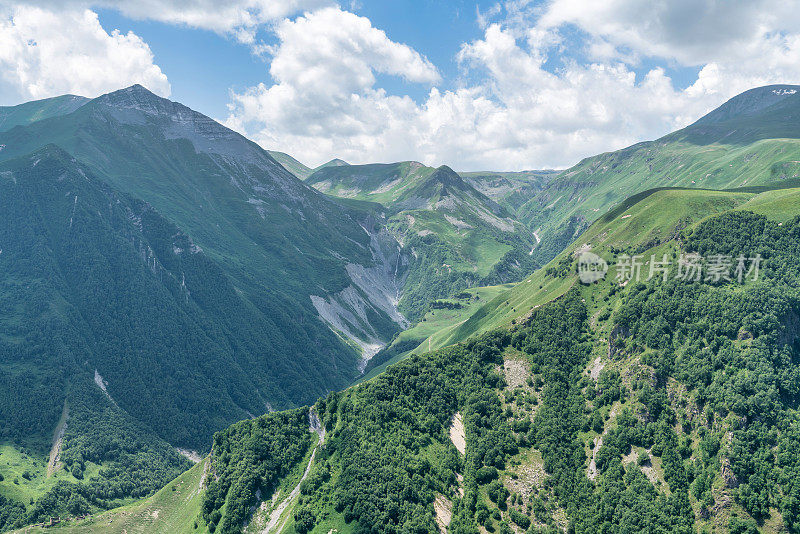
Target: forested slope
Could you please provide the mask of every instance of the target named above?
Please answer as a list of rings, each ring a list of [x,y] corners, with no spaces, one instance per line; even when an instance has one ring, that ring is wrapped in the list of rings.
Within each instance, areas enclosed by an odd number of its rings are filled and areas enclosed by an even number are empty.
[[[328,431],[285,531],[406,531],[432,532],[445,527],[452,532],[568,530],[578,532],[696,532],[706,528],[724,532],[797,532],[797,449],[798,440],[797,385],[800,379],[796,323],[800,304],[797,256],[800,251],[800,218],[774,221],[745,210],[753,195],[741,193],[742,198],[705,198],[723,213],[682,227],[661,241],[619,248],[609,255],[611,280],[589,285],[577,284],[560,297],[534,308],[521,323],[458,345],[404,360],[371,381],[316,403]],[[612,276],[626,252],[674,259],[686,253],[764,258],[758,279],[696,280],[676,279],[677,261],[666,275],[620,285]],[[573,256],[548,273],[555,278],[570,277],[576,261]],[[463,420],[466,447],[461,455],[456,420]],[[242,498],[250,505],[258,503],[255,490]]]

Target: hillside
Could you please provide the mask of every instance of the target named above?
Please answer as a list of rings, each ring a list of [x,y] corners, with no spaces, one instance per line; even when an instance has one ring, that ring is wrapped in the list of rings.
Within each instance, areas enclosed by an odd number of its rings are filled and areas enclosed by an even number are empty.
[[[29,102],[14,106],[0,107],[0,131],[7,131],[16,126],[24,126],[43,119],[65,115],[71,113],[90,100],[88,98],[72,95],[65,95],[57,97]]]
[[[0,393],[0,531],[62,515],[66,532],[363,533],[513,534],[622,532],[800,532],[800,339],[800,182],[791,170],[799,105],[792,85],[761,88],[742,94],[685,129],[653,142],[593,158],[563,173],[465,173],[408,162],[382,165],[327,165],[300,181],[267,152],[200,114],[134,86],[44,118],[23,120],[0,137]],[[699,254],[701,275],[689,276],[691,254]],[[585,280],[589,262],[604,276]],[[694,173],[716,166],[721,170],[698,179]],[[534,273],[536,257],[552,259]],[[517,220],[525,215],[536,235]]]
[[[288,154],[278,151],[268,151],[269,155],[272,157],[286,169],[298,178],[304,180],[314,172],[314,169],[308,167]]]
[[[295,178],[258,146],[212,120],[181,105],[156,96],[137,85],[90,101],[71,114],[48,119],[0,135],[0,144],[6,145],[0,159],[23,155],[51,142],[63,148],[114,188],[147,202],[191,237],[197,245],[222,266],[246,299],[277,323],[265,328],[278,343],[285,343],[281,352],[292,352],[301,343],[307,344],[299,351],[311,357],[311,346],[331,368],[308,368],[300,374],[316,376],[317,386],[296,388],[308,395],[342,383],[330,378],[349,374],[355,366],[350,343],[365,351],[396,332],[400,318],[385,295],[359,285],[368,273],[380,278],[388,271],[394,245],[364,231],[362,215],[336,204]],[[282,320],[297,324],[299,317],[308,317],[304,334],[282,338],[295,327],[279,324]],[[298,317],[276,317],[273,310],[289,310]],[[277,397],[268,401],[272,405],[296,401]],[[313,318],[320,314],[337,333]]]
[[[536,267],[529,254],[535,242],[533,235],[522,225],[516,222],[508,210],[480,192],[448,167],[431,168],[416,162],[401,162],[389,164],[353,165],[325,168],[313,173],[305,182],[325,193],[336,197],[378,203],[388,231],[402,247],[402,253],[409,257],[408,274],[401,292],[399,308],[412,322],[420,319],[434,300],[449,297],[472,286],[495,284],[519,279]]]
[[[612,267],[602,283],[576,284],[572,251],[545,269],[547,278],[564,279],[570,288],[548,297],[548,283],[526,290],[542,294],[539,303],[508,326],[455,345],[405,359],[369,381],[318,401],[314,408],[240,423],[215,438],[213,467],[221,476],[206,491],[198,521],[200,531],[239,532],[242,517],[248,533],[275,524],[271,532],[395,532],[413,527],[421,532],[552,531],[594,532],[605,523],[611,532],[758,532],[793,532],[800,526],[797,494],[799,417],[796,406],[798,366],[796,321],[800,298],[797,288],[800,208],[787,201],[800,194],[798,189],[728,192],[667,189],[645,194],[623,205],[595,225],[576,247],[606,257]],[[759,278],[747,273],[741,281],[687,280],[676,278],[677,256],[687,252],[763,258]],[[667,276],[620,284],[615,277],[626,253],[671,258]],[[267,452],[288,433],[297,433],[297,451],[279,472]],[[321,446],[313,434],[318,413],[325,429]],[[675,216],[664,216],[663,203],[680,207]],[[256,432],[262,437],[254,443],[244,438]],[[768,210],[772,218],[752,212]],[[279,498],[269,499],[275,487]]]
[[[536,170],[534,171],[506,172],[463,172],[459,173],[467,182],[483,194],[507,208],[511,213],[515,213],[518,209],[546,187],[548,183],[556,177],[561,171],[555,170]]]
[[[256,145],[202,115],[136,86],[88,101],[70,113],[64,110],[18,126],[0,134],[0,307],[0,446],[3,458],[24,458],[7,478],[0,478],[0,508],[31,519],[71,510],[104,509],[153,492],[187,466],[176,450],[207,451],[213,433],[240,419],[308,403],[353,381],[368,357],[399,330],[404,321],[395,308],[393,278],[403,275],[395,241],[373,225],[370,214],[339,203],[303,184]]]
[[[328,167],[345,166],[349,164],[339,159],[334,159],[315,168],[311,168],[305,165],[290,155],[283,152],[270,150],[268,154],[295,176],[301,180],[306,180],[312,174],[318,170]]]
[[[800,86],[779,85],[757,88],[741,94],[688,127],[653,141],[640,143],[624,149],[587,158],[559,175],[542,191],[519,209],[517,216],[543,239],[534,256],[545,262],[551,259],[595,220],[625,198],[648,189],[659,187],[680,187],[720,189],[773,183],[800,177]]]

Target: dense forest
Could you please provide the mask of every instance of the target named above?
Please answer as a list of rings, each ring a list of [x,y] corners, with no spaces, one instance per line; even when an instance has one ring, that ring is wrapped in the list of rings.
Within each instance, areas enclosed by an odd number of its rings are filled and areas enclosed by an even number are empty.
[[[733,212],[709,219],[677,237],[683,252],[764,258],[758,279],[686,281],[670,276],[628,286],[576,286],[564,296],[531,311],[524,323],[402,362],[365,384],[325,397],[315,405],[329,433],[303,483],[288,528],[300,533],[328,531],[333,525],[359,532],[437,532],[437,508],[442,498],[451,503],[450,533],[502,532],[708,532],[714,524],[728,532],[755,532],[778,520],[788,532],[798,532],[799,423],[796,408],[799,379],[797,327],[800,218],[780,225],[748,212]],[[515,479],[533,454],[546,476],[527,491],[520,491]],[[524,384],[509,388],[502,365],[511,358],[522,358],[528,371]],[[246,482],[251,491],[227,496],[227,507],[240,510],[255,505],[257,484]],[[449,435],[455,413],[464,418],[466,454],[459,454]],[[592,377],[586,372],[598,347],[607,347],[611,367]],[[216,435],[215,451],[241,447],[241,432]],[[267,474],[260,494],[267,496],[273,482]],[[588,299],[599,313],[590,319]],[[292,458],[302,457],[303,446]]]

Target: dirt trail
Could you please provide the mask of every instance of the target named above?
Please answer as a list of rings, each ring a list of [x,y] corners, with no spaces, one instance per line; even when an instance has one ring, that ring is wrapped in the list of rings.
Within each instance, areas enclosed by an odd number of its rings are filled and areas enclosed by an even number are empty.
[[[309,412],[309,431],[315,433],[319,436],[319,440],[313,451],[303,474],[301,478],[286,498],[282,500],[274,510],[270,514],[268,523],[262,531],[261,529],[261,534],[277,533],[282,531],[288,521],[289,516],[281,518],[288,506],[292,504],[299,496],[301,484],[307,477],[313,465],[316,453],[324,442],[325,436],[325,430],[313,406]]]
[[[67,420],[69,416],[69,408],[65,399],[61,417],[54,432],[47,470],[47,478],[51,477],[53,473],[57,470],[59,462],[62,443],[67,424]]]

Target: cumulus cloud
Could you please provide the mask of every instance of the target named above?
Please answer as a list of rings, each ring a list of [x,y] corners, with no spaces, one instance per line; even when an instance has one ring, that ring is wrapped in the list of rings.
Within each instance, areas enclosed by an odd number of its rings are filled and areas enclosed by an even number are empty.
[[[178,24],[236,36],[240,41],[255,44],[255,34],[260,26],[280,20],[287,16],[304,11],[315,9],[333,4],[333,0],[134,0],[28,0],[26,4],[57,11],[67,8],[106,8],[116,10],[129,18],[152,20],[172,24]]]
[[[438,71],[428,60],[408,46],[390,40],[384,32],[372,26],[369,20],[338,8],[325,8],[279,24],[275,29],[281,43],[274,50],[269,72],[276,83],[270,86],[263,84],[232,95],[231,113],[227,121],[230,126],[250,133],[264,145],[290,148],[297,154],[315,161],[322,154],[338,153],[347,156],[360,151],[359,159],[369,153],[376,157],[414,153],[416,144],[406,130],[418,112],[416,104],[407,96],[392,96],[376,86],[376,73],[400,76],[410,82],[432,84],[441,80]]]
[[[313,164],[335,156],[356,162],[415,158],[429,164],[445,163],[460,169],[515,169],[571,165],[584,156],[618,148],[680,128],[737,93],[757,85],[800,82],[800,37],[797,13],[776,1],[662,0],[656,2],[555,0],[543,4],[514,0],[477,15],[483,36],[462,46],[455,58],[473,82],[461,87],[445,88],[436,82],[435,69],[408,46],[392,43],[367,20],[337,9],[315,12],[279,26],[270,72],[275,82],[232,94],[228,124],[252,136],[264,146],[284,149]],[[389,95],[375,83],[375,72],[401,75],[414,82],[435,84],[420,103],[405,96]],[[700,75],[686,87],[677,87],[667,73],[670,67],[698,67]],[[366,31],[381,38],[357,40]]]
[[[701,74],[689,95],[696,95],[702,92],[729,95],[766,82],[798,79],[800,50],[800,13],[794,3],[771,0],[678,0],[647,2],[635,0],[610,0],[603,2],[586,2],[579,0],[554,0],[547,4],[536,21],[538,31],[555,31],[569,24],[577,26],[592,37],[592,46],[613,56],[627,55],[630,64],[643,57],[660,58],[678,65],[702,67]]]
[[[109,34],[102,28],[95,13],[88,10],[61,11],[57,13],[42,8],[18,5],[7,9],[0,18],[0,99],[8,102],[49,97],[66,93],[72,93],[91,97],[139,82],[160,95],[169,96],[170,85],[165,75],[153,61],[153,56],[147,44],[135,34],[115,31]]]
[[[269,60],[269,80],[231,95],[227,123],[267,147],[284,150],[313,165],[337,156],[355,162],[415,159],[431,164],[445,163],[459,169],[514,169],[568,166],[585,156],[657,137],[685,125],[737,93],[760,84],[800,82],[800,13],[792,3],[775,0],[612,0],[594,3],[583,0],[507,0],[475,15],[481,35],[452,52],[464,75],[457,80],[442,80],[436,67],[411,46],[393,41],[367,19],[347,11],[332,0],[233,0],[221,4],[212,0],[30,0],[0,21],[0,99],[11,93],[33,98],[66,92],[93,95],[138,81],[161,94],[169,94],[169,85],[146,44],[137,35],[105,32],[90,8],[114,8],[126,16],[210,30],[236,38]],[[428,94],[416,100],[402,94],[389,94],[379,82],[387,74],[427,88]],[[678,87],[669,74],[675,66],[696,69],[697,77]],[[257,39],[263,30],[274,32],[278,44],[267,46]]]

